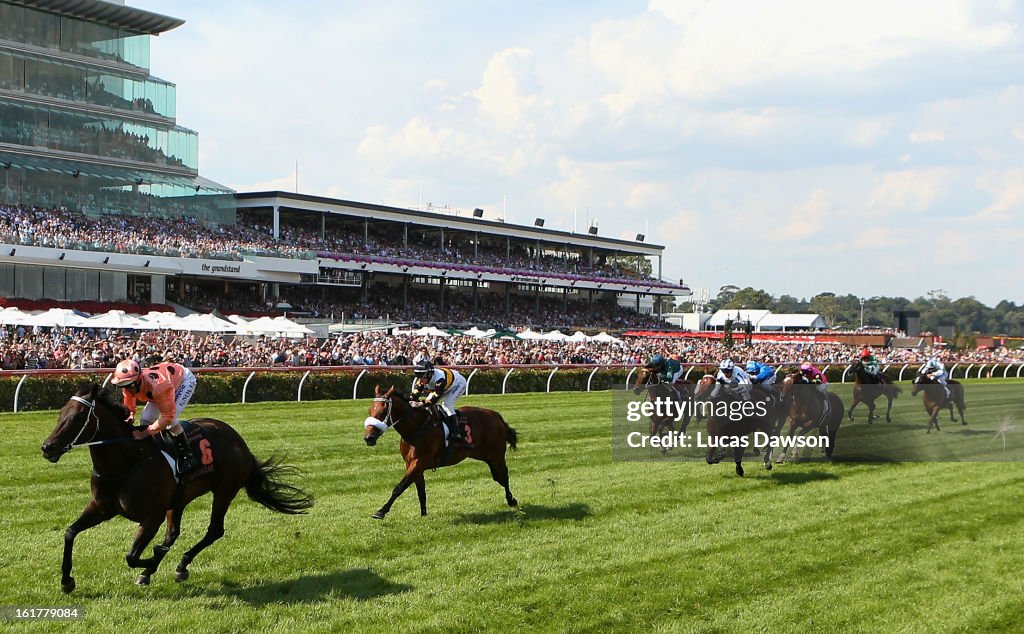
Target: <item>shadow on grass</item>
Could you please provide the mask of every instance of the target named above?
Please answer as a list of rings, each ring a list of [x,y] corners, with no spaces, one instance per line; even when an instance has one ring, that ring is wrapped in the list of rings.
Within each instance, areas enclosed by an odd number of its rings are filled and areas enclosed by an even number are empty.
[[[484,525],[539,520],[566,520],[579,521],[592,515],[589,505],[582,503],[571,503],[560,506],[525,505],[516,510],[511,509],[486,513],[474,513],[462,514],[454,519],[455,523]]]
[[[225,592],[253,605],[260,605],[280,603],[295,604],[318,602],[330,599],[341,599],[346,598],[364,601],[385,596],[410,592],[414,586],[388,581],[369,569],[360,568],[325,574],[306,575],[292,580],[271,583],[245,588],[229,589]]]
[[[766,477],[775,484],[790,485],[806,484],[812,482],[830,480],[838,480],[840,477],[832,473],[818,470],[808,471],[773,471]]]

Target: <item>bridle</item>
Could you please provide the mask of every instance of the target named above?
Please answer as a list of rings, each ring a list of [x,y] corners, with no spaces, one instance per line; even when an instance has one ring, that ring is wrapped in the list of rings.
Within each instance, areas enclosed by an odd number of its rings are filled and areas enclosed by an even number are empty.
[[[385,424],[386,428],[390,428],[400,421],[393,418],[393,404],[392,397],[376,397],[372,400],[375,402],[386,402],[387,406],[386,415],[382,421]]]
[[[99,431],[100,425],[100,421],[99,416],[95,413],[96,401],[91,402],[74,394],[70,399],[86,406],[89,412],[86,419],[75,438],[66,446],[66,451],[69,451],[77,446],[88,446],[95,438]],[[93,433],[88,440],[82,443],[78,443],[85,430],[93,419],[95,419],[95,427]]]

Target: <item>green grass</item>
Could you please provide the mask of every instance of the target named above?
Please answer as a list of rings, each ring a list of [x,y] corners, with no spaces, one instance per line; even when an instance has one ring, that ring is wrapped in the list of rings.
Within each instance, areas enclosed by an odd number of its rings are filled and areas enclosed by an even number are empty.
[[[176,585],[171,576],[180,554],[203,534],[209,511],[209,497],[196,502],[185,511],[183,534],[149,587],[137,587],[123,559],[135,526],[120,518],[79,535],[75,552],[76,592],[66,597],[58,589],[62,534],[88,499],[89,454],[75,450],[55,466],[40,458],[39,445],[57,420],[53,412],[0,416],[3,448],[0,466],[0,605],[84,606],[86,622],[21,624],[20,629],[114,631],[523,631],[1016,631],[1024,621],[1024,465],[1013,463],[828,464],[817,460],[777,466],[771,473],[750,459],[746,478],[735,477],[732,464],[612,462],[608,394],[563,393],[548,395],[472,396],[462,402],[498,409],[521,434],[520,451],[508,454],[512,488],[525,512],[510,512],[484,464],[471,462],[427,474],[429,516],[420,518],[414,489],[407,491],[383,523],[368,517],[386,500],[403,469],[393,431],[374,449],[361,443],[367,402],[194,406],[188,414],[222,418],[238,428],[259,458],[279,451],[305,472],[300,484],[318,498],[309,516],[283,517],[239,498],[227,516],[227,535],[195,560],[190,581]],[[971,404],[972,428],[987,428],[1001,403]],[[1006,383],[1003,405],[1017,397],[1022,385]],[[908,412],[921,405],[906,392],[900,400]],[[945,425],[941,434],[953,438],[961,428]],[[897,432],[925,435],[923,426]]]

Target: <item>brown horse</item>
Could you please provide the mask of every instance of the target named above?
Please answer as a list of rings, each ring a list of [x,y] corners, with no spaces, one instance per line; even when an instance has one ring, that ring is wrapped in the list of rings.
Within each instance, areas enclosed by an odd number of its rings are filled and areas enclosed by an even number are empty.
[[[828,441],[824,448],[826,456],[830,460],[835,447],[836,435],[843,419],[843,403],[839,396],[831,392],[823,393],[799,371],[786,376],[782,383],[782,392],[790,404],[788,434],[793,439],[814,429],[818,429],[820,435],[826,437]],[[790,446],[792,458],[797,456],[798,446],[793,442]],[[785,458],[785,450],[780,457]]]
[[[454,445],[446,447],[443,429],[436,424],[427,407],[411,402],[408,397],[391,387],[385,393],[378,384],[366,423],[364,439],[367,445],[374,446],[381,435],[389,428],[394,428],[401,435],[400,451],[406,463],[405,474],[394,489],[388,502],[371,516],[375,519],[383,519],[399,496],[412,484],[416,485],[421,515],[426,516],[426,494],[424,476],[425,470],[457,464],[468,458],[479,460],[488,464],[493,479],[504,487],[507,505],[514,508],[519,504],[509,489],[509,475],[505,459],[507,443],[513,451],[517,448],[517,432],[507,424],[499,413],[488,409],[473,407],[458,408],[459,414],[466,417],[469,427],[466,439],[472,439],[472,446]]]
[[[706,458],[707,464],[718,464],[729,448],[733,448],[736,474],[743,477],[742,457],[749,443],[748,436],[757,432],[764,434],[766,438],[774,439],[776,435],[772,424],[773,416],[770,411],[770,406],[763,401],[765,416],[757,416],[728,415],[728,412],[740,412],[744,404],[757,406],[757,401],[743,403],[741,398],[722,388],[716,381],[713,375],[707,374],[697,382],[694,397],[708,414],[707,430],[708,434],[708,453]],[[773,444],[768,444],[764,456],[764,466],[767,471],[772,469]]]
[[[893,384],[891,380],[883,373],[873,375],[867,372],[864,365],[860,359],[856,359],[851,367],[855,377],[855,383],[853,391],[853,400],[847,413],[849,420],[853,421],[853,410],[859,403],[865,403],[868,408],[868,421],[870,425],[879,418],[875,414],[875,407],[874,402],[881,396],[885,396],[887,400],[886,423],[892,423],[891,414],[893,403],[902,391],[900,387]]]
[[[288,514],[303,513],[312,506],[312,500],[300,490],[279,480],[291,470],[273,459],[257,461],[237,432],[227,424],[213,419],[197,419],[190,422],[202,431],[201,449],[204,468],[196,472],[196,477],[179,486],[153,440],[134,441],[132,429],[126,422],[128,410],[111,400],[94,383],[79,390],[60,411],[57,426],[42,444],[42,455],[55,464],[63,454],[76,447],[88,446],[93,464],[91,483],[92,498],[80,516],[65,531],[61,586],[65,594],[74,590],[76,583],[71,575],[73,543],[77,534],[119,515],[140,523],[126,559],[129,567],[144,569],[135,583],[146,585],[177,538],[184,509],[190,501],[209,492],[213,493],[211,518],[205,536],[183,556],[176,570],[175,581],[185,581],[189,575],[188,566],[197,554],[224,535],[224,517],[235,495],[243,488],[251,499],[272,510]],[[166,535],[162,543],[154,548],[152,557],[142,558],[142,553],[166,519]]]
[[[955,404],[960,414],[962,425],[967,425],[964,410],[966,409],[963,386],[959,382],[952,380],[947,381],[950,397],[946,396],[946,391],[941,384],[928,378],[927,375],[919,373],[914,380],[911,396],[916,396],[918,392],[924,392],[923,401],[925,410],[930,416],[928,428],[926,433],[930,433],[933,424],[937,431],[941,431],[937,420],[938,414],[942,409],[948,409],[950,414],[951,422],[958,422],[952,409]]]
[[[647,368],[641,368],[633,388],[633,392],[638,395],[647,389],[649,401],[669,399],[680,404],[683,417],[682,422],[681,433],[685,434],[693,414],[693,398],[695,382],[687,380],[680,380],[673,383],[662,381],[659,374]],[[672,416],[651,416],[651,436],[674,434],[676,418]],[[667,452],[668,448],[662,447],[662,453]]]

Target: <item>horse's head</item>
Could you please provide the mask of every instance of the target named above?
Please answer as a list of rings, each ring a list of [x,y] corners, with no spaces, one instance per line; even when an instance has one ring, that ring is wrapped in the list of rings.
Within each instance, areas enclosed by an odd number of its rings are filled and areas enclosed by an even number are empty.
[[[793,391],[794,385],[801,384],[807,384],[808,382],[805,376],[800,371],[795,371],[793,372],[787,373],[782,381],[781,392],[784,396],[790,396]]]
[[[384,392],[378,384],[375,388],[375,395],[364,423],[364,440],[368,446],[374,446],[379,438],[388,428],[394,424],[393,411],[394,402],[393,397],[395,391],[393,385]]]
[[[924,373],[920,373],[915,376],[913,383],[913,387],[911,392],[911,396],[915,396],[928,384],[932,382]]]
[[[640,367],[640,371],[638,374],[637,379],[632,389],[633,389],[634,394],[639,395],[642,391],[653,383],[655,383],[656,374],[652,369],[645,367]]]
[[[694,398],[700,400],[706,399],[707,395],[713,390],[716,385],[716,380],[714,375],[710,374],[706,374],[697,381],[694,391]]]
[[[59,412],[57,425],[41,446],[42,454],[49,461],[55,463],[78,442],[88,442],[93,440],[100,431],[100,419],[96,409],[97,402],[100,397],[100,388],[95,382],[80,389],[73,395]]]

